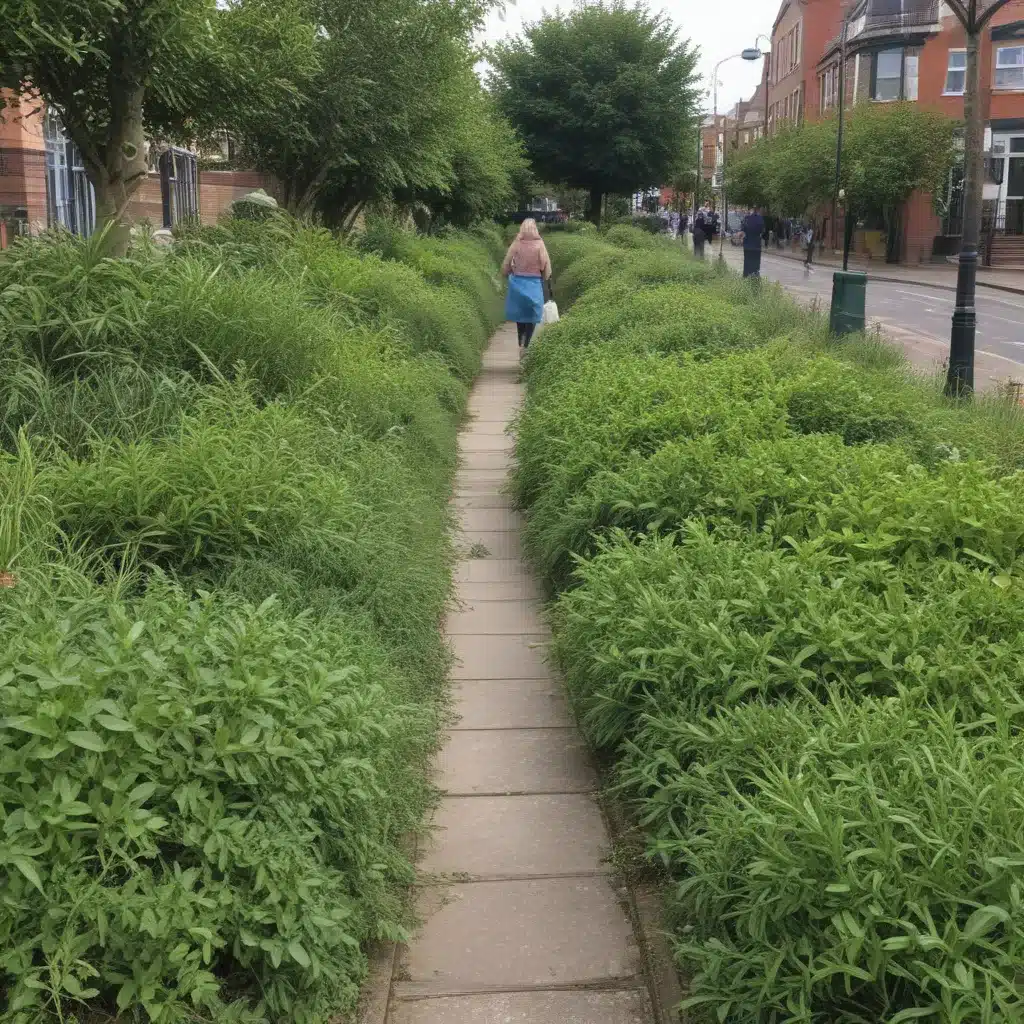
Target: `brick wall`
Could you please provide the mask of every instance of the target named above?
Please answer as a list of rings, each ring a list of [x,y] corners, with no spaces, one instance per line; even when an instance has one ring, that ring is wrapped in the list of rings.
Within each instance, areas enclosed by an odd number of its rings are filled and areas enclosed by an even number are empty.
[[[911,265],[930,262],[932,255],[934,238],[942,232],[942,220],[935,214],[931,195],[917,190],[910,198],[905,206],[903,216],[903,246],[902,261]]]
[[[45,153],[37,149],[5,147],[0,150],[0,217],[6,220],[15,216],[26,217],[33,232],[45,229],[47,220],[45,170]]]
[[[230,171],[204,170],[200,173],[200,213],[203,224],[216,224],[234,200],[260,188],[280,201],[280,189],[271,177],[255,171]]]

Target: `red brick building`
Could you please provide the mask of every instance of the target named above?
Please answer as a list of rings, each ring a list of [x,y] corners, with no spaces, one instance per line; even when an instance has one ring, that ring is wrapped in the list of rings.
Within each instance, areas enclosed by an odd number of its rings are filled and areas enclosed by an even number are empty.
[[[964,31],[957,18],[941,0],[852,0],[848,7],[846,83],[848,108],[860,102],[912,101],[962,119],[966,60]],[[993,262],[998,263],[1017,255],[1017,237],[1022,239],[1020,256],[1024,256],[1024,0],[1010,0],[985,30],[981,47],[982,108],[986,123],[987,180],[984,188],[985,216]],[[909,263],[925,262],[957,251],[962,199],[962,169],[954,168],[944,196],[914,195],[903,212],[902,259]],[[838,31],[816,56],[817,104],[807,109],[810,116],[827,115],[836,108],[841,38]],[[857,247],[867,256],[884,257],[884,238],[880,225],[868,225],[858,233]]]
[[[57,118],[46,113],[38,103],[23,100],[5,108],[0,123],[0,248],[18,234],[33,233],[61,225],[76,234],[87,236],[95,229],[95,200],[77,147],[66,137]],[[199,169],[197,153],[186,148],[150,145],[150,172],[132,199],[128,213],[134,221],[146,221],[155,228],[171,227],[182,220],[199,216],[204,223],[215,223],[232,201],[258,188],[274,193],[274,184],[264,175],[250,171]]]
[[[840,31],[845,0],[782,0],[772,31],[772,47],[768,70],[768,133],[772,134],[782,125],[787,123],[800,124],[806,116],[814,116],[820,105],[818,63],[829,43]]]

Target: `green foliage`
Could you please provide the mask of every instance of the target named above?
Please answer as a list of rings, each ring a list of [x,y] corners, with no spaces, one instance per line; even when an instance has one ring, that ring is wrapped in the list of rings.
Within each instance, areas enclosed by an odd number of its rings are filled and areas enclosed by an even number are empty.
[[[301,99],[292,118],[273,120],[253,119],[238,130],[245,149],[257,168],[273,173],[285,188],[287,206],[300,215],[317,209],[330,225],[347,229],[366,202],[427,193],[448,194],[460,171],[452,165],[456,157],[478,159],[480,151],[466,152],[467,101],[479,107],[473,96],[471,37],[491,4],[474,0],[383,0],[371,4],[337,0],[289,0],[299,17],[316,27],[313,64],[296,81]],[[472,167],[464,163],[460,173],[469,174]]]
[[[847,207],[857,219],[870,214],[886,215],[904,203],[915,190],[940,191],[954,159],[955,120],[913,103],[885,104],[860,104],[849,113],[845,129],[840,187],[845,189]],[[833,199],[838,120],[829,117],[822,121],[805,123],[760,140],[737,155],[728,168],[730,195],[741,204],[762,206],[779,215],[803,215],[808,209]]]
[[[568,14],[547,14],[525,29],[525,38],[497,45],[490,54],[494,70],[492,84],[499,105],[522,136],[534,168],[545,179],[588,190],[591,194],[590,217],[599,222],[602,196],[607,193],[631,194],[638,186],[660,183],[677,161],[685,130],[697,119],[696,51],[682,41],[665,16],[652,14],[646,8],[617,1],[581,6]]]
[[[501,309],[494,281],[494,232],[425,239],[381,228],[388,259],[340,245],[329,234],[276,218],[187,231],[170,252],[139,248],[126,260],[105,259],[98,244],[66,238],[19,242],[0,258],[0,567],[15,583],[0,589],[0,816],[5,824],[0,851],[7,887],[0,913],[0,1015],[16,1024],[40,1024],[110,1013],[169,1022],[323,1022],[352,1010],[367,967],[367,944],[404,936],[410,923],[404,892],[412,877],[408,843],[432,797],[427,770],[444,712],[442,685],[450,658],[438,631],[450,592],[449,491],[468,380]]]
[[[693,265],[684,254],[616,231],[617,247],[595,238],[552,239],[552,258],[574,301],[559,324],[547,330],[525,364],[529,390],[517,437],[516,498],[527,511],[525,544],[555,591],[554,647],[586,734],[613,766],[618,789],[632,804],[651,858],[669,873],[676,955],[690,980],[688,1005],[717,1020],[811,1022],[1015,1020],[1022,1014],[1024,833],[1020,788],[1024,614],[1021,445],[1024,428],[1019,410],[1004,402],[948,405],[931,383],[915,378],[892,352],[855,339],[833,347],[818,320],[772,289],[701,271],[684,285],[638,281],[635,262],[654,254],[684,275]]]
[[[507,121],[496,108],[490,96],[484,92],[475,73],[467,72],[466,97],[454,105],[452,116],[456,119],[453,132],[450,179],[443,186],[416,193],[413,198],[430,209],[432,230],[448,224],[463,227],[499,216],[516,205],[516,185],[528,172],[529,165],[524,155],[522,143]]]
[[[88,0],[70,5],[59,0],[0,0],[0,22],[9,27],[0,40],[0,86],[23,93],[26,111],[43,101],[56,113],[79,150],[96,195],[98,221],[109,228],[100,236],[107,250],[122,256],[129,245],[125,206],[146,177],[146,138],[178,139],[253,122],[291,121],[298,103],[296,82],[312,69],[315,25],[298,17],[293,6],[276,7],[254,0],[225,7],[214,0],[148,0],[144,5],[123,0]]]

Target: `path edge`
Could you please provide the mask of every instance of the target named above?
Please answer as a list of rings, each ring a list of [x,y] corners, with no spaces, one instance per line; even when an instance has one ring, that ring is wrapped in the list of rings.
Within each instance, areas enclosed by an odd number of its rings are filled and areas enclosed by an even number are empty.
[[[684,997],[683,982],[676,969],[663,914],[663,888],[670,883],[665,877],[661,884],[639,881],[627,870],[618,869],[617,873],[621,882],[641,959],[641,965],[655,1024],[687,1024],[688,1016],[679,1006]],[[597,793],[613,850],[629,849],[627,838],[631,830],[628,813],[621,803],[606,788]],[[599,768],[599,776],[605,782],[604,773]]]

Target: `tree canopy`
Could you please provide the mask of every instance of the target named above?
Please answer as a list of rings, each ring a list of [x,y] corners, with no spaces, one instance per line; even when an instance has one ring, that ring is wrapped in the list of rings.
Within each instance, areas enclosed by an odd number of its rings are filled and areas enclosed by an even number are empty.
[[[256,166],[275,175],[284,187],[287,203],[297,214],[319,209],[332,223],[345,225],[365,202],[399,193],[444,190],[451,180],[459,106],[467,96],[467,75],[472,67],[471,35],[481,22],[491,0],[288,0],[315,29],[315,64],[297,83],[302,98],[294,117],[270,123],[256,120],[240,129],[244,146]]]
[[[698,105],[696,52],[663,15],[650,13],[644,5],[628,6],[620,0],[580,6],[569,13],[547,14],[525,30],[524,37],[495,46],[490,55],[493,70],[489,80],[499,105],[524,140],[530,161],[542,179],[590,191],[592,216],[599,220],[602,196],[607,193],[629,194],[639,188],[659,186],[675,165],[685,133],[694,131]]]
[[[220,30],[243,7],[239,2],[223,7],[211,0],[0,0],[0,23],[7,27],[0,35],[0,86],[39,98],[58,113],[65,129],[81,152],[88,175],[96,191],[98,220],[110,224],[110,246],[120,252],[128,245],[124,209],[148,171],[146,139],[191,137],[231,116],[286,116],[296,97],[293,75],[308,65],[313,39],[312,29],[277,13],[271,21],[238,18],[239,31],[223,36]],[[272,34],[274,47],[266,48],[267,35]]]
[[[846,118],[840,180],[850,218],[881,217],[890,229],[890,250],[897,240],[900,208],[917,189],[936,194],[943,189],[955,157],[954,141],[958,123],[944,114],[909,103],[883,104],[868,103],[855,107]],[[834,187],[838,121],[832,117],[783,130],[739,153],[729,162],[727,185],[731,199],[741,204],[759,205],[780,216],[800,216],[832,200]]]

